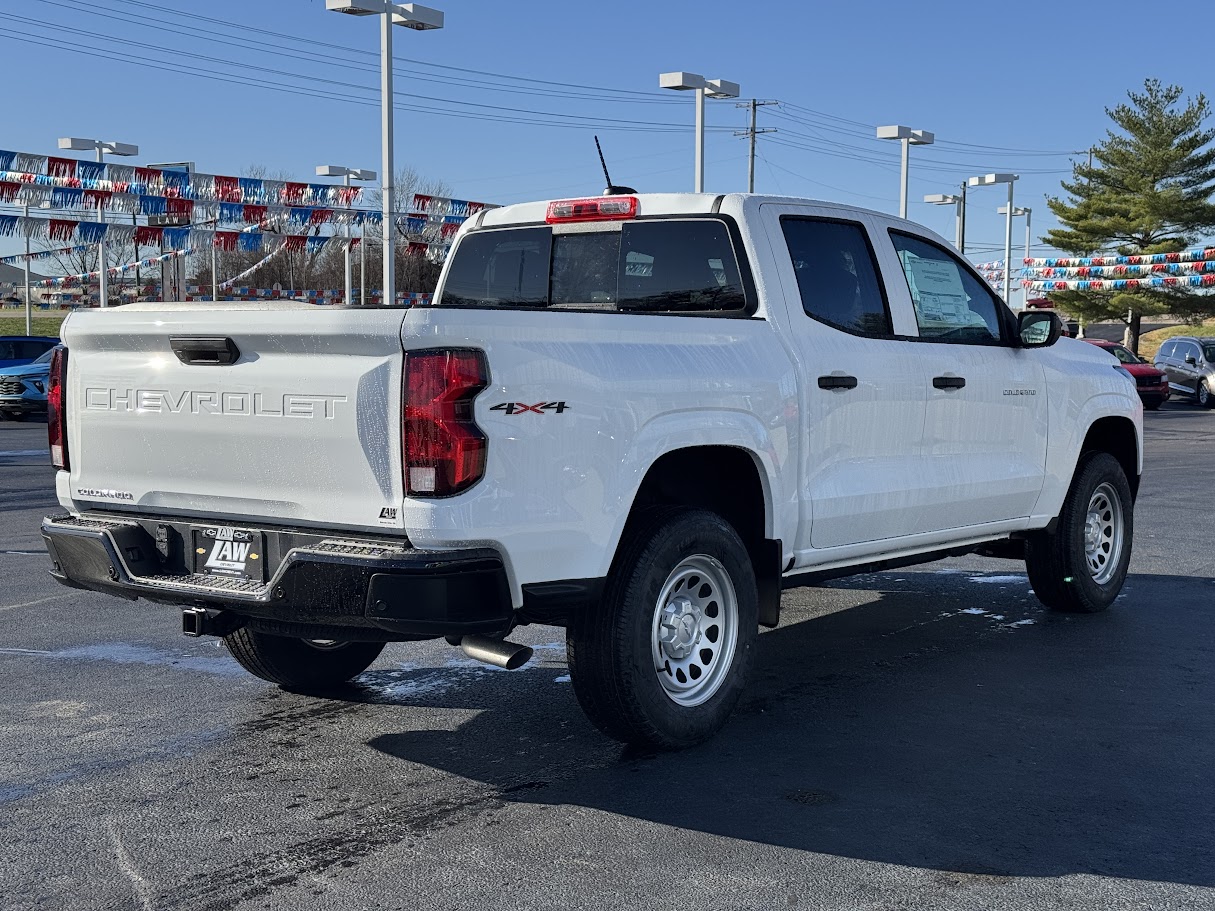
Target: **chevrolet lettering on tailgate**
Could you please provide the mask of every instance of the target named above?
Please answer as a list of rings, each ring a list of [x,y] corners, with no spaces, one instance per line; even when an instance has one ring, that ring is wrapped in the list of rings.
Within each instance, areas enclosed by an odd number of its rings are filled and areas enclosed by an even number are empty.
[[[84,391],[84,409],[91,410],[185,414],[198,415],[207,414],[270,417],[317,418],[334,419],[337,405],[349,399],[344,395],[289,393],[278,395],[260,393],[154,389],[116,389],[101,387],[87,387]]]

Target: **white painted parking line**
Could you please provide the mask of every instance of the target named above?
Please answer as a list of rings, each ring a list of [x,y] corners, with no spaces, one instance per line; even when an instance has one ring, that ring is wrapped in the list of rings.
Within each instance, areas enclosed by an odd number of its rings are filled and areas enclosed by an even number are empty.
[[[41,604],[66,599],[74,596],[74,593],[66,593],[66,594],[50,596],[30,601],[8,605],[0,605],[0,612],[26,607],[30,607]]]

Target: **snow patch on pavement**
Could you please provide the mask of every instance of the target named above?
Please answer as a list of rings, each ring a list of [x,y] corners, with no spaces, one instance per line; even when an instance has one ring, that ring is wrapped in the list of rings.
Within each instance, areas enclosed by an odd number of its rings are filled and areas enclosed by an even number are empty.
[[[234,660],[225,656],[198,656],[126,643],[101,643],[58,650],[39,650],[15,648],[0,648],[0,655],[42,657],[54,660],[85,661],[95,661],[168,667],[223,676],[242,677],[246,674]]]

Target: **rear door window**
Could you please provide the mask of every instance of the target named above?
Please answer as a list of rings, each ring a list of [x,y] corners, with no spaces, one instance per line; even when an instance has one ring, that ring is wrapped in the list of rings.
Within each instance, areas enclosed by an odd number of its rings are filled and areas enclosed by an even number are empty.
[[[1177,343],[1173,341],[1166,341],[1159,350],[1157,357],[1160,359],[1172,357]]]
[[[852,333],[885,336],[892,335],[892,323],[872,251],[864,228],[856,223],[786,216],[780,220],[794,269],[804,311],[813,318]]]
[[[586,310],[615,312],[744,315],[747,309],[747,299],[733,242],[727,225],[719,219],[657,219],[612,225],[604,230],[585,230],[555,234],[547,227],[508,229],[473,232],[462,239],[455,250],[439,306],[462,307],[539,307],[563,310]]]

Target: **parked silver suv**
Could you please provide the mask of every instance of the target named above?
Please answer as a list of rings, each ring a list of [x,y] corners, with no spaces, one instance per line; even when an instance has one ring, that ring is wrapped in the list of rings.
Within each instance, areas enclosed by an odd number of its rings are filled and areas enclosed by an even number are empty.
[[[1215,338],[1178,336],[1165,341],[1161,346],[1154,360],[1155,367],[1165,373],[1168,379],[1170,389],[1173,393],[1190,396],[1198,404],[1206,408],[1215,406]]]

